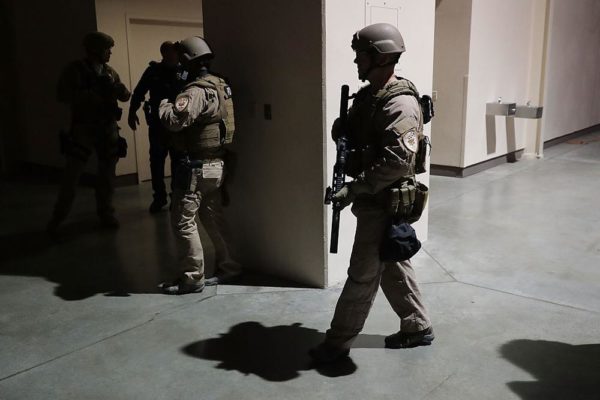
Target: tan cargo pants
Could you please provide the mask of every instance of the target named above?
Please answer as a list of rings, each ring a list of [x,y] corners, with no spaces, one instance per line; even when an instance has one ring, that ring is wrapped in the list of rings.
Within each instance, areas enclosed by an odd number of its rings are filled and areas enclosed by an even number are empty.
[[[406,332],[415,332],[428,328],[431,324],[419,290],[414,271],[409,261],[393,263],[384,263],[379,260],[379,248],[388,219],[387,213],[380,207],[355,207],[351,210],[357,218],[356,234],[348,271],[348,277],[337,304],[331,327],[326,333],[326,341],[330,344],[339,348],[349,348],[362,329],[380,285],[388,301],[400,319],[400,330]]]
[[[76,187],[90,157],[95,150],[97,155],[98,167],[96,181],[96,198],[97,212],[100,217],[112,215],[114,211],[112,203],[114,188],[115,171],[118,158],[117,154],[118,130],[116,123],[106,125],[96,124],[77,124],[72,127],[73,144],[72,148],[67,150],[66,163],[57,201],[54,208],[53,221],[62,222],[70,212],[76,195]]]
[[[241,266],[232,259],[229,247],[231,240],[230,233],[223,213],[221,192],[220,188],[223,178],[224,166],[222,161],[216,160],[209,163],[204,163],[202,168],[191,168],[187,189],[182,186],[186,178],[181,174],[186,174],[182,167],[177,167],[174,178],[176,179],[172,200],[171,219],[177,250],[177,263],[181,277],[188,283],[201,283],[205,280],[204,271],[204,254],[195,216],[198,215],[200,221],[207,232],[215,248],[215,256],[218,264],[217,268],[224,272],[238,272]]]

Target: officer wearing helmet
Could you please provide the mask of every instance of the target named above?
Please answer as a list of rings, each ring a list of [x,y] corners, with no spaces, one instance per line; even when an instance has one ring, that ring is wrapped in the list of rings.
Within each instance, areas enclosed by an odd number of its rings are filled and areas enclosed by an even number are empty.
[[[178,43],[180,58],[183,67],[188,73],[188,83],[173,101],[163,99],[159,108],[160,121],[171,132],[170,141],[173,150],[182,155],[173,172],[173,191],[171,219],[176,240],[178,271],[174,279],[161,284],[164,294],[183,294],[203,291],[204,286],[228,281],[240,274],[240,265],[231,258],[229,247],[230,240],[222,209],[221,186],[225,177],[225,164],[226,146],[232,142],[235,129],[231,88],[223,79],[209,72],[210,62],[213,58],[213,53],[207,43],[201,37],[190,37]],[[196,220],[197,214],[215,247],[217,266],[215,277],[207,280],[204,275],[204,257]]]
[[[312,358],[321,363],[333,362],[348,354],[352,343],[362,329],[380,284],[387,299],[400,320],[400,331],[385,338],[387,348],[404,348],[430,344],[434,338],[430,320],[417,284],[414,271],[409,260],[398,262],[381,262],[379,250],[385,230],[390,221],[388,209],[391,190],[413,181],[415,176],[415,159],[420,139],[423,135],[423,116],[416,87],[410,81],[394,76],[394,68],[405,48],[404,40],[397,28],[390,24],[380,23],[365,27],[354,34],[352,42],[359,79],[370,82],[357,93],[348,115],[349,144],[352,150],[348,159],[346,173],[354,179],[333,196],[345,206],[352,204],[352,211],[357,219],[356,234],[348,271],[348,278],[338,301],[332,321],[324,342],[310,351]],[[339,121],[331,128],[334,141],[339,135]]]
[[[63,148],[66,158],[66,167],[51,220],[46,228],[50,234],[55,234],[59,226],[67,216],[73,204],[76,186],[90,156],[95,152],[97,156],[98,166],[96,184],[96,192],[97,212],[102,226],[114,229],[120,226],[115,216],[112,201],[116,163],[119,157],[119,139],[117,122],[121,116],[121,110],[118,106],[118,101],[124,102],[129,100],[131,94],[121,81],[117,72],[108,65],[114,41],[109,35],[101,32],[90,32],[82,39],[86,55],[83,59],[72,62],[65,67],[60,75],[57,90],[57,97],[59,101],[69,105],[71,112],[71,123],[69,135]]]

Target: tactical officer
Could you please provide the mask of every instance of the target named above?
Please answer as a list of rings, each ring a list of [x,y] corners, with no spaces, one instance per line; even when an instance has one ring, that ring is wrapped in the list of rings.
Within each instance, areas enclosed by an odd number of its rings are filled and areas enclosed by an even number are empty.
[[[112,201],[115,170],[118,159],[120,141],[117,123],[121,116],[121,111],[116,101],[129,101],[130,93],[120,79],[116,71],[108,65],[114,41],[109,35],[101,32],[91,32],[84,37],[83,44],[86,54],[84,59],[72,62],[65,67],[60,76],[57,91],[58,100],[69,105],[71,110],[71,126],[67,144],[64,149],[66,156],[66,166],[57,201],[55,205],[53,215],[47,227],[49,233],[55,233],[59,225],[68,215],[75,197],[75,188],[89,158],[94,151],[97,155],[98,165],[96,191],[97,213],[103,226],[116,229],[120,226],[114,215]]]
[[[128,123],[131,129],[135,131],[140,123],[136,113],[144,100],[147,92],[149,92],[149,101],[144,103],[144,111],[148,128],[150,148],[150,164],[152,180],[153,200],[149,209],[150,213],[158,213],[167,203],[167,194],[164,179],[164,166],[166,158],[169,153],[168,134],[160,122],[158,114],[159,105],[162,99],[174,99],[182,85],[183,80],[182,76],[183,72],[179,64],[177,51],[173,42],[166,41],[159,47],[162,58],[161,62],[151,61],[139,81],[132,94],[128,118]],[[176,156],[171,153],[171,163],[172,167]]]
[[[231,258],[228,246],[230,241],[222,210],[221,186],[225,177],[225,145],[231,143],[235,129],[231,89],[224,80],[208,71],[213,54],[207,43],[201,37],[190,37],[179,43],[180,61],[189,75],[187,84],[173,102],[164,99],[159,106],[159,115],[162,123],[171,133],[171,142],[174,150],[185,155],[175,167],[173,174],[173,193],[171,219],[176,241],[179,275],[174,281],[161,284],[165,294],[182,294],[202,291],[206,284],[216,284],[231,279],[240,273],[240,265]],[[214,278],[205,281],[203,251],[195,218],[196,213],[215,246],[217,262],[217,272]]]
[[[330,329],[326,333],[325,341],[309,352],[317,362],[332,362],[348,354],[352,343],[362,329],[380,284],[387,299],[400,319],[400,331],[385,338],[385,345],[389,348],[404,348],[430,344],[434,338],[430,321],[415,278],[415,274],[409,261],[395,262],[381,262],[379,251],[385,229],[390,220],[388,204],[391,188],[398,187],[413,179],[415,174],[415,157],[423,130],[423,117],[415,87],[410,81],[394,76],[394,68],[405,48],[402,36],[394,26],[389,24],[375,24],[366,27],[354,34],[352,42],[359,78],[370,83],[358,92],[348,115],[349,143],[352,150],[346,173],[355,179],[333,196],[345,206],[352,204],[352,212],[357,218],[356,234],[348,271],[348,278],[338,301]],[[337,122],[331,130],[335,141],[339,135]]]

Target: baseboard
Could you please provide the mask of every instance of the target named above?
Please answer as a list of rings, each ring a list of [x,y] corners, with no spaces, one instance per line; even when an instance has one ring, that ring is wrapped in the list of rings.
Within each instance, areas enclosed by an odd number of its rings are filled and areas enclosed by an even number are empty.
[[[430,166],[430,174],[438,176],[455,177],[464,178],[494,167],[500,165],[510,162],[514,162],[521,157],[524,152],[524,149],[520,149],[515,152],[510,153],[490,159],[481,162],[464,168],[432,164]]]
[[[487,160],[481,162],[464,168],[459,167],[431,164],[430,169],[431,175],[451,177],[466,177],[496,166],[509,162],[513,162],[523,154],[524,149],[521,149],[516,152],[504,155]],[[600,124],[586,128],[544,142],[544,148],[548,148],[578,137],[599,131],[600,131]]]
[[[23,162],[18,170],[19,171],[4,177],[8,180],[15,180],[39,183],[57,184],[60,182],[63,172],[63,168],[61,168],[28,162]],[[115,179],[115,186],[118,187],[134,185],[138,184],[138,174],[136,173],[117,176]],[[95,186],[96,175],[91,173],[85,172],[80,179],[80,185],[87,186]]]
[[[554,146],[572,139],[599,131],[600,131],[600,124],[587,128],[565,135],[549,140],[544,142],[544,149]]]

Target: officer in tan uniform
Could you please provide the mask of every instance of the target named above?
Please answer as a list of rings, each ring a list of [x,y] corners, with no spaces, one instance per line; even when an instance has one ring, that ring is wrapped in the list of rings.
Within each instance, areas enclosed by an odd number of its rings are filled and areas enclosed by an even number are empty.
[[[117,122],[122,114],[117,102],[129,101],[130,93],[120,79],[116,71],[108,65],[114,41],[109,35],[101,32],[91,32],[84,37],[83,43],[86,53],[85,59],[69,63],[60,75],[57,91],[58,100],[69,105],[71,110],[71,129],[64,150],[66,157],[66,167],[52,217],[47,227],[49,233],[53,235],[67,216],[73,204],[76,186],[90,156],[95,151],[98,161],[96,192],[97,213],[103,226],[115,229],[119,227],[118,221],[114,216],[112,201],[116,163],[118,159],[118,147],[119,139]]]
[[[324,342],[310,351],[311,356],[319,363],[333,362],[347,355],[354,340],[362,329],[376,294],[380,286],[400,321],[400,331],[385,338],[386,348],[404,348],[430,344],[434,338],[430,320],[423,302],[410,261],[394,262],[381,262],[379,252],[385,229],[391,220],[388,211],[390,189],[399,187],[415,178],[415,158],[423,128],[423,117],[416,89],[410,81],[394,76],[394,67],[405,48],[401,35],[392,24],[373,24],[355,33],[352,42],[359,78],[370,83],[358,92],[348,115],[349,143],[352,150],[347,167],[347,174],[355,179],[333,196],[346,206],[352,204],[352,211],[357,219],[356,233],[346,282],[337,304],[334,316]],[[337,140],[339,122],[332,128],[332,134]]]
[[[221,186],[225,177],[225,145],[231,143],[235,129],[231,89],[223,79],[212,74],[207,70],[213,54],[207,43],[200,37],[190,37],[179,43],[180,59],[184,68],[188,71],[188,83],[172,104],[166,98],[160,103],[159,114],[162,123],[171,133],[171,144],[174,150],[184,156],[173,172],[173,191],[171,219],[176,240],[178,275],[173,281],[162,283],[164,294],[183,294],[203,291],[205,284],[217,284],[231,279],[240,273],[240,265],[231,258],[228,246],[230,240],[222,209]],[[209,280],[205,280],[203,250],[195,218],[197,214],[215,246],[217,262],[217,275]]]

